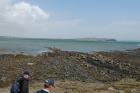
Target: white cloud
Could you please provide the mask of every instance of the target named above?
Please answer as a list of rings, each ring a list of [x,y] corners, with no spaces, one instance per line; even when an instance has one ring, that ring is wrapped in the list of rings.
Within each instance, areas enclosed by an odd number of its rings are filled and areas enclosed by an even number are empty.
[[[35,35],[33,34],[39,33],[41,27],[43,26],[43,29],[46,29],[45,24],[46,24],[48,20],[49,14],[42,9],[38,6],[36,5],[32,5],[26,2],[22,2],[16,3],[15,0],[0,0],[0,35],[6,36],[10,36],[27,37],[31,37]]]
[[[42,9],[38,6],[36,5],[32,5],[26,2],[22,2],[24,1],[18,3],[8,2],[11,0],[7,0],[7,2],[4,2],[4,0],[2,1],[0,1],[0,3],[3,2],[4,6],[2,7],[3,9],[4,10],[0,10],[0,35],[24,37],[40,37],[53,38],[58,37],[58,38],[65,34],[64,38],[69,35],[69,31],[71,30],[71,31],[75,28],[77,28],[80,22],[81,21],[76,19],[66,20],[48,20],[49,16],[49,14],[47,13]]]
[[[27,3],[22,1],[22,2],[9,6],[7,8],[4,14],[6,15],[4,15],[5,19],[8,19],[6,20],[16,22],[23,23],[27,23],[36,21],[40,21],[48,19],[49,15],[49,14],[42,10],[39,6],[31,5]]]
[[[6,6],[4,5],[8,5],[6,4],[10,1],[8,0],[0,0],[0,8],[4,8]]]
[[[109,24],[107,23],[104,25],[98,25],[94,26],[93,24],[83,22],[83,24],[80,23],[82,23],[81,20],[77,19],[69,19],[57,20],[49,19],[49,14],[38,6],[36,5],[32,5],[26,2],[22,2],[16,3],[11,1],[16,1],[14,0],[0,0],[0,35],[16,36],[21,37],[36,37],[55,38],[63,38],[82,37],[99,37],[112,38],[116,38],[120,40],[124,40],[129,39],[133,40],[140,39],[139,37],[140,33],[140,21],[131,21],[127,20],[123,21],[115,21]],[[64,16],[63,14],[62,17]]]
[[[9,2],[9,0],[0,0],[0,18],[3,14],[3,13],[8,6]]]

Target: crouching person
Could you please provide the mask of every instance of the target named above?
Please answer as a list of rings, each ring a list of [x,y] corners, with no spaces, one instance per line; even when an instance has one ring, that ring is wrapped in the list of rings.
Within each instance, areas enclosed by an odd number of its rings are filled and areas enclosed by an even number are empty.
[[[53,91],[54,85],[54,80],[48,79],[50,80],[45,80],[44,85],[44,89],[38,91],[35,93],[51,93],[52,89]]]

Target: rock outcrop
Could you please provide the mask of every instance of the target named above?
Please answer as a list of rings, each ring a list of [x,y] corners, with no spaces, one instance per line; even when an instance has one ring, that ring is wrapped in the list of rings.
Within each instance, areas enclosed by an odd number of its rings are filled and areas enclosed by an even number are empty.
[[[26,55],[16,54],[18,55],[10,54],[6,54],[0,55],[0,86],[5,86],[9,84],[25,70],[29,70],[31,72],[33,81],[34,80],[43,80],[48,78],[52,78],[62,80],[75,80],[87,82],[93,82],[97,81],[106,82],[110,82],[120,80],[123,78],[132,78],[138,80],[140,80],[140,57],[123,52],[99,52],[92,54],[70,51],[63,51],[59,49],[53,49],[52,47],[50,52],[45,52],[41,54],[36,56]]]

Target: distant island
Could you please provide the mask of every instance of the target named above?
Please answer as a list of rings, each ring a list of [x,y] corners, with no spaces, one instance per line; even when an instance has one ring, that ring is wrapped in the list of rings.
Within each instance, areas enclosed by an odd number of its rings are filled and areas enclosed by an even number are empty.
[[[78,38],[74,40],[87,41],[113,41],[113,42],[118,40],[115,39],[105,38]]]

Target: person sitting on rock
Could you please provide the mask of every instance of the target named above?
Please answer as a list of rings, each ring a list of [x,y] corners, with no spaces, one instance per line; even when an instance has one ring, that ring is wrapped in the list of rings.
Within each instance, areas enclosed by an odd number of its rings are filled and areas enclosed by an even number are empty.
[[[49,93],[53,90],[54,86],[54,80],[48,79],[50,80],[45,80],[44,85],[44,89],[42,89],[36,92],[37,93]]]

